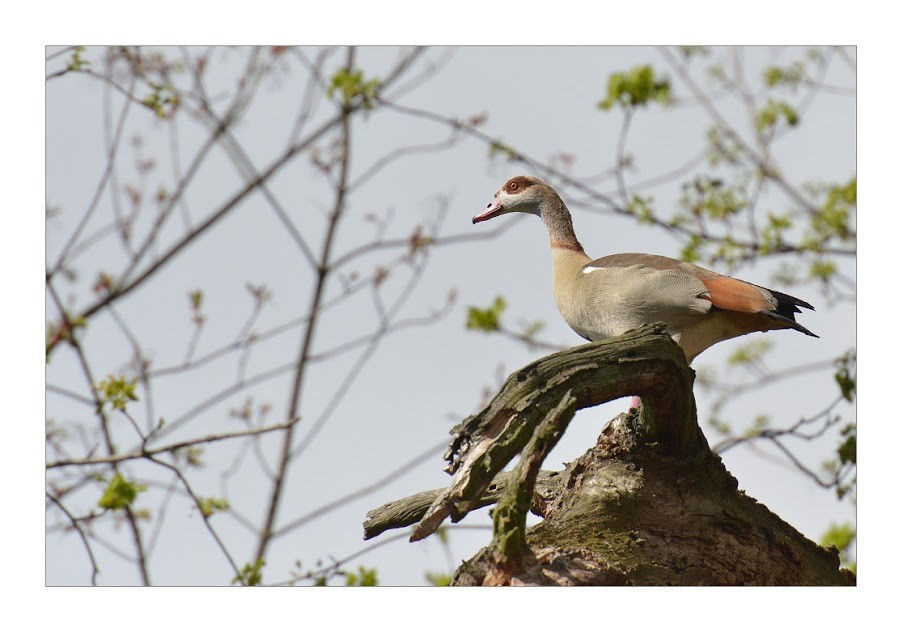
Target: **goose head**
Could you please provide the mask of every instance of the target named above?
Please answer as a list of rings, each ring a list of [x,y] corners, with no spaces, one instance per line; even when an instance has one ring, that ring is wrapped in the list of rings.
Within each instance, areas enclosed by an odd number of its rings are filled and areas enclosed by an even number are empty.
[[[518,176],[508,180],[495,194],[485,211],[473,217],[472,222],[476,224],[511,212],[519,212],[528,213],[542,217],[546,201],[550,195],[557,197],[553,189],[537,178],[530,176]]]
[[[563,248],[583,253],[583,249],[575,235],[570,214],[566,206],[556,191],[542,180],[532,176],[517,176],[508,180],[495,194],[485,211],[473,217],[472,222],[476,224],[512,212],[520,212],[535,215],[541,218],[548,230],[552,246]]]

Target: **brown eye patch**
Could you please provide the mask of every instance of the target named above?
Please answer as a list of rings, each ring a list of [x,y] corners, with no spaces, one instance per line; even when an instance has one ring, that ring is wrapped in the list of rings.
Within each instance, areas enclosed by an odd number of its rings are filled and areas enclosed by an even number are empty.
[[[533,184],[526,176],[517,176],[506,182],[504,186],[505,190],[510,193],[521,191],[529,187]]]

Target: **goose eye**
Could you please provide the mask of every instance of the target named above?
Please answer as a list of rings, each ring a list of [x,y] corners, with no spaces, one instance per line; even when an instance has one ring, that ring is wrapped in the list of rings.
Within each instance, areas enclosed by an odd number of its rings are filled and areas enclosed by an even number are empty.
[[[517,190],[518,186],[517,182],[512,181],[508,183],[508,190],[513,192],[513,191]]]

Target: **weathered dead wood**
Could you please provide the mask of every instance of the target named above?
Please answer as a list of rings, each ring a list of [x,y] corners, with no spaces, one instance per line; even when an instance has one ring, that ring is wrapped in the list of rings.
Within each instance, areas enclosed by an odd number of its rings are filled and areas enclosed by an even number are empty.
[[[665,333],[661,324],[643,328],[606,342],[589,344],[547,356],[514,373],[488,406],[452,429],[453,440],[445,457],[449,461],[448,472],[457,474],[455,481],[447,489],[422,492],[401,500],[396,500],[369,512],[365,524],[365,538],[371,538],[388,529],[403,527],[419,522],[411,540],[416,540],[430,534],[450,514],[455,522],[472,510],[496,502],[510,475],[502,474],[493,478],[525,446],[548,411],[556,406],[566,394],[572,394],[575,409],[589,407],[626,395],[639,395],[644,403],[644,417],[650,441],[659,440],[665,449],[678,454],[687,454],[706,447],[705,440],[695,424],[695,405],[692,399],[692,376],[677,345]],[[538,477],[538,495],[532,495],[536,512],[547,475]]]
[[[513,471],[513,477],[505,488],[493,513],[493,539],[489,549],[494,553],[494,565],[487,584],[510,584],[511,577],[523,571],[528,561],[532,559],[526,536],[526,514],[531,505],[534,487],[541,464],[560,439],[574,415],[576,401],[569,390],[559,403],[550,411],[539,425],[524,451],[522,457]]]
[[[419,521],[433,503],[445,489],[441,488],[422,492],[397,500],[392,501],[368,512],[364,525],[364,540],[372,539],[387,530],[408,527]],[[540,470],[534,486],[530,509],[536,515],[542,517],[551,501],[558,497],[561,487],[562,476],[565,471],[554,471]],[[480,508],[497,503],[506,487],[514,478],[514,472],[507,471],[498,474],[480,497],[475,508]]]
[[[571,464],[560,481],[559,496],[547,507],[543,521],[526,531],[530,555],[523,557],[515,574],[500,571],[495,550],[488,546],[460,566],[453,577],[453,585],[668,585],[855,585],[856,577],[841,566],[837,551],[817,545],[741,490],[718,456],[706,450],[687,458],[674,458],[636,439],[639,420],[636,411],[618,416],[601,435],[596,445]]]
[[[708,447],[695,421],[695,401],[692,394],[692,376],[682,351],[665,332],[663,324],[655,324],[600,343],[591,343],[546,356],[512,374],[488,406],[452,429],[454,438],[445,457],[449,462],[448,472],[456,474],[454,480],[434,502],[412,531],[412,542],[427,537],[449,516],[455,523],[478,506],[480,496],[492,480],[525,446],[548,411],[553,409],[569,391],[575,400],[575,409],[581,409],[626,396],[638,395],[643,405],[643,423],[648,441],[657,442],[666,453],[684,457]]]
[[[853,574],[839,568],[838,553],[819,547],[736,488],[736,482],[709,448],[698,426],[692,389],[693,375],[681,350],[657,323],[602,343],[594,343],[547,356],[512,374],[487,408],[452,428],[453,439],[446,457],[453,480],[449,487],[395,501],[367,514],[366,537],[415,523],[411,541],[428,536],[448,517],[457,522],[470,511],[496,501],[493,542],[457,570],[455,584],[854,584]],[[575,410],[629,395],[639,395],[642,407],[617,417],[590,451],[559,474],[537,471],[543,459],[559,439]],[[525,516],[528,506],[546,520],[525,531]],[[521,461],[513,473],[498,473],[522,450]]]

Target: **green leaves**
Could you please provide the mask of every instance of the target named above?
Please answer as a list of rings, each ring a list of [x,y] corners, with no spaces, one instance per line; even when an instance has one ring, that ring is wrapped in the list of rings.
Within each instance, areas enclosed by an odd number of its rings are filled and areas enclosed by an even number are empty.
[[[688,60],[698,56],[706,56],[710,54],[709,48],[705,46],[695,45],[683,45],[677,47],[684,58]]]
[[[194,290],[189,293],[189,298],[191,305],[192,311],[198,311],[201,309],[203,302],[203,290]]]
[[[747,343],[742,344],[735,348],[728,358],[726,362],[730,365],[750,365],[761,361],[763,357],[773,346],[772,339],[756,339]]]
[[[692,181],[684,184],[680,203],[692,216],[720,220],[736,215],[747,206],[746,196],[740,188],[728,185],[722,179],[703,176],[699,176]]]
[[[846,400],[852,403],[854,394],[856,387],[855,369],[856,359],[856,355],[854,350],[849,350],[847,353],[835,360],[836,371],[834,375],[835,381],[840,389],[842,397]]]
[[[784,235],[793,225],[790,215],[776,215],[768,212],[766,225],[763,227],[760,235],[758,252],[761,254],[767,254],[775,251],[784,244]]]
[[[113,477],[108,483],[98,503],[101,508],[113,510],[123,509],[131,505],[139,492],[146,490],[146,486],[137,484],[124,478],[121,473],[116,472]]]
[[[482,309],[472,306],[468,307],[468,314],[466,328],[470,330],[475,330],[489,332],[497,331],[500,327],[499,323],[501,315],[507,306],[506,302],[501,296],[497,296],[492,305],[487,308]]]
[[[843,427],[841,431],[841,436],[843,439],[837,450],[838,456],[840,460],[841,464],[857,464],[856,450],[857,446],[856,439],[856,425],[851,423]]]
[[[297,570],[292,572],[294,579],[292,585],[299,581],[312,582],[312,586],[323,587],[330,586],[330,581],[336,578],[345,577],[345,586],[354,587],[378,586],[378,576],[376,568],[369,568],[362,566],[358,566],[357,571],[351,571],[341,568],[338,563],[323,568],[322,561],[317,560],[315,568],[302,574],[300,561],[294,562]]]
[[[700,247],[704,245],[704,239],[695,233],[690,235],[687,243],[681,248],[680,255],[680,260],[690,263],[694,263],[700,259]]]
[[[643,197],[636,194],[632,194],[627,206],[627,211],[636,217],[639,223],[644,224],[650,224],[654,223],[655,215],[652,205],[653,200],[652,196]]]
[[[516,159],[517,153],[513,147],[497,140],[491,142],[489,149],[489,157],[494,158],[499,155],[510,161]]]
[[[82,316],[74,317],[66,311],[64,316],[59,323],[51,323],[47,325],[46,342],[46,352],[45,361],[49,363],[49,357],[50,353],[60,342],[68,340],[73,340],[76,330],[85,328],[87,324],[86,320]]]
[[[157,116],[164,119],[172,115],[178,107],[180,103],[180,99],[172,85],[166,84],[162,84],[148,80],[147,82],[148,86],[151,90],[151,94],[145,97],[142,102],[145,106],[154,111]]]
[[[827,547],[833,546],[838,550],[842,564],[848,568],[854,573],[856,573],[856,563],[853,545],[856,539],[856,530],[855,526],[846,523],[842,524],[834,524],[833,522],[820,539],[820,545]]]
[[[207,498],[203,497],[198,497],[198,505],[204,517],[208,518],[218,511],[228,510],[230,507],[228,500],[219,498],[211,497]]]
[[[847,549],[856,537],[856,533],[855,528],[848,524],[834,524],[832,523],[828,529],[823,535],[820,540],[821,546],[834,546],[841,550]]]
[[[337,93],[342,104],[346,109],[359,108],[366,110],[372,109],[382,81],[375,79],[364,80],[363,71],[343,68],[333,75],[327,91],[327,96],[332,99]]]
[[[760,413],[755,416],[750,424],[743,433],[747,437],[756,437],[760,435],[768,428],[771,421],[770,417],[768,415]]]
[[[534,341],[536,334],[545,327],[545,323],[541,320],[536,320],[525,324],[524,325],[520,333],[521,338],[525,341],[530,342]]]
[[[176,461],[188,467],[202,468],[205,464],[202,458],[204,454],[204,446],[187,446],[173,450],[171,454]]]
[[[350,572],[345,572],[346,580],[346,586],[378,586],[377,572],[375,568],[366,568],[362,566],[358,566],[358,573]]]
[[[838,184],[810,185],[807,190],[814,200],[811,208],[789,210],[783,213],[769,212],[753,239],[742,242],[733,239],[733,220],[740,217],[756,200],[751,200],[745,182],[732,183],[713,176],[698,176],[683,184],[679,202],[681,210],[670,219],[671,226],[682,227],[698,226],[700,231],[714,235],[715,239],[695,233],[688,234],[680,258],[693,263],[705,258],[710,265],[721,262],[729,264],[758,255],[786,252],[792,250],[809,256],[797,264],[802,269],[792,275],[784,275],[785,283],[799,283],[801,275],[809,280],[827,284],[834,280],[839,271],[838,258],[826,251],[839,243],[855,244],[855,220],[857,185],[855,176]],[[632,200],[629,208],[641,221],[650,216],[645,214],[642,199]],[[726,230],[720,235],[713,229],[715,221],[722,223]],[[710,254],[704,257],[703,248]]]
[[[818,74],[818,68],[813,68],[811,74],[806,68],[810,66],[824,66],[826,61],[823,52],[817,49],[810,49],[804,57],[784,66],[773,65],[766,68],[762,75],[764,83],[768,88],[776,88],[785,87],[795,91],[802,85],[811,85],[816,83],[811,77]]]
[[[836,450],[836,458],[824,462],[822,466],[831,475],[835,482],[838,499],[842,499],[855,490],[856,480],[855,473],[850,480],[850,474],[855,472],[857,461],[857,431],[855,422],[849,422],[840,429],[840,441]],[[849,402],[853,402],[856,388],[856,354],[855,349],[851,349],[834,361],[836,370],[833,376],[843,398]]]
[[[809,216],[809,223],[800,248],[820,255],[810,263],[808,278],[825,283],[830,282],[838,272],[836,261],[822,253],[831,242],[855,243],[854,218],[857,194],[857,180],[854,175],[847,183],[816,187],[814,193],[824,197],[823,202]]]
[[[518,326],[520,331],[514,331],[510,329],[503,329],[501,321],[502,313],[507,309],[507,303],[502,296],[497,296],[491,305],[485,308],[481,308],[474,306],[469,306],[466,324],[466,329],[487,332],[501,332],[505,335],[514,338],[530,345],[537,343],[536,335],[545,327],[545,323],[541,320],[523,322]]]
[[[833,237],[842,240],[849,240],[852,234],[851,217],[856,205],[857,191],[857,181],[854,175],[846,184],[829,186],[824,190],[825,199],[818,212],[812,218],[812,237],[820,242],[824,242]]]
[[[770,66],[763,72],[763,78],[766,85],[771,88],[781,85],[785,85],[792,88],[796,88],[805,78],[805,64],[801,61],[797,61],[786,67]]]
[[[814,280],[825,282],[829,281],[837,271],[837,265],[833,260],[825,258],[820,258],[811,262],[809,270],[809,277]]]
[[[124,412],[127,401],[139,401],[135,392],[137,385],[137,379],[133,379],[129,380],[122,376],[116,377],[111,375],[106,379],[96,386],[101,398],[98,408],[98,413],[105,404],[110,404],[113,408]]]
[[[452,578],[449,574],[434,572],[425,572],[425,580],[432,586],[443,587],[451,585]]]
[[[262,577],[261,570],[265,563],[261,558],[252,563],[245,564],[238,574],[232,580],[232,584],[240,584],[244,586],[259,586],[262,582]]]
[[[625,109],[631,109],[642,105],[646,105],[651,101],[667,104],[671,103],[670,82],[666,79],[656,78],[653,68],[648,65],[637,66],[625,73],[614,73],[609,76],[607,95],[605,99],[596,104],[598,108],[607,111],[618,105]]]
[[[757,132],[761,134],[776,128],[782,121],[792,128],[799,124],[799,114],[791,105],[784,101],[777,101],[769,99],[768,103],[756,114],[755,121],[755,125]]]
[[[77,46],[74,50],[71,58],[67,63],[66,69],[69,71],[77,71],[89,66],[90,66],[90,62],[82,58],[81,55],[85,50],[85,46]]]
[[[709,147],[708,154],[708,162],[710,166],[714,167],[722,164],[737,165],[741,162],[742,148],[737,139],[730,131],[720,126],[711,126],[707,132],[707,138]]]
[[[188,295],[191,307],[191,320],[195,325],[200,326],[204,324],[207,319],[205,315],[202,312],[204,294],[202,290],[199,289],[191,291]]]
[[[822,469],[827,472],[830,477],[838,499],[843,499],[852,492],[855,503],[857,452],[857,428],[855,422],[849,422],[840,429],[840,441],[836,450],[836,457],[822,462]]]

